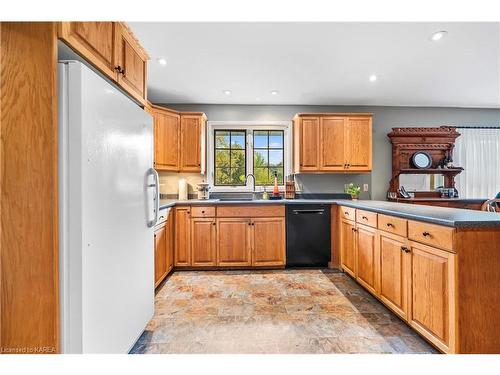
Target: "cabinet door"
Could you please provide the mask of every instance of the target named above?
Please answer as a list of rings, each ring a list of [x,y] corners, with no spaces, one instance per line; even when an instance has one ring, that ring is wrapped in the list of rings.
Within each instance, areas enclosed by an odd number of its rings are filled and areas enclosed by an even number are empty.
[[[117,78],[117,73],[115,61],[116,23],[112,22],[61,22],[59,25],[59,38],[61,38],[87,60],[95,66],[106,75],[116,82]]]
[[[356,254],[355,227],[355,223],[347,220],[341,220],[341,265],[345,272],[349,273],[351,276],[355,277]]]
[[[191,236],[192,258],[192,266],[216,266],[216,221],[212,218],[192,218],[191,223]]]
[[[455,261],[455,255],[451,253],[428,246],[410,242],[411,246],[411,305],[409,319],[411,326],[445,352],[455,352]]]
[[[388,305],[391,309],[405,320],[407,320],[408,308],[409,276],[409,266],[410,256],[404,251],[407,247],[406,238],[380,231],[378,240],[380,257],[380,290],[379,294],[382,301]]]
[[[201,145],[200,141],[201,135],[201,120],[200,116],[188,115],[181,115],[181,122],[180,135],[181,139],[180,154],[180,172],[201,172]]]
[[[118,76],[118,83],[131,95],[142,104],[146,104],[146,87],[147,65],[147,56],[126,26],[120,23],[116,25],[117,30],[116,35],[116,60],[119,67]]]
[[[314,117],[312,118],[306,117],[301,119],[299,144],[300,150],[300,171],[318,171],[320,167],[319,156],[319,117]]]
[[[252,266],[276,266],[285,264],[285,218],[254,218],[252,221],[253,234],[252,243]]]
[[[217,221],[217,264],[220,266],[251,266],[251,245],[250,240],[251,228],[251,222],[249,218],[219,218]]]
[[[154,258],[155,271],[155,275],[154,279],[155,287],[162,281],[165,276],[167,272],[167,234],[165,225],[155,231],[154,234],[155,245]]]
[[[190,228],[191,230],[190,221],[190,207],[175,207],[175,247],[174,266],[191,266],[191,247]]]
[[[345,151],[347,167],[348,171],[370,171],[372,168],[372,121],[371,117],[348,117],[346,123],[344,141],[345,139]]]
[[[166,225],[166,259],[167,275],[173,269],[174,263],[174,251],[175,245],[174,241],[175,237],[174,233],[175,227],[174,223],[175,217],[175,210],[171,209],[169,213],[168,219]]]
[[[154,109],[154,124],[155,128],[154,137],[154,145],[155,169],[166,171],[179,171],[179,158],[178,160],[179,148],[180,116],[177,114],[162,110]]]
[[[378,267],[378,256],[376,242],[376,229],[361,225],[357,225],[355,232],[356,236],[356,278],[360,284],[362,284],[366,288],[373,293],[376,293],[376,287],[378,283],[377,275]]]
[[[340,171],[345,169],[346,160],[344,152],[344,138],[346,117],[322,117],[320,121],[320,166],[321,170],[330,171]]]

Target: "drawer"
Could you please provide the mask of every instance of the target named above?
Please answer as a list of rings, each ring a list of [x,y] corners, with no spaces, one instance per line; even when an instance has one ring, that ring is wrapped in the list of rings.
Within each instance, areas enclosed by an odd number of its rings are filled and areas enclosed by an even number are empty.
[[[340,208],[340,212],[341,218],[343,218],[349,220],[355,221],[355,214],[356,210],[353,208],[342,206]]]
[[[276,205],[263,204],[259,205],[217,205],[217,217],[281,217],[285,217],[285,209],[284,205]]]
[[[195,205],[191,206],[191,217],[205,218],[206,217],[215,217],[216,211],[216,210],[215,206],[193,206]]]
[[[408,221],[408,239],[415,241],[439,248],[449,250],[453,250],[453,242],[454,228],[446,227],[438,225],[414,221]]]
[[[378,214],[378,229],[398,235],[403,237],[407,237],[407,220],[405,219],[395,217],[381,214]]]
[[[359,210],[356,210],[356,222],[372,227],[377,228],[377,213],[361,210],[357,209]]]

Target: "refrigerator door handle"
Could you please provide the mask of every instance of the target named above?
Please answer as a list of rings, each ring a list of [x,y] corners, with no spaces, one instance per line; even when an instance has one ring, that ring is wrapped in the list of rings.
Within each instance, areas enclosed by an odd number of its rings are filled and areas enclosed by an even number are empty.
[[[148,174],[152,174],[154,178],[154,184],[149,184],[148,187],[154,187],[155,189],[154,202],[154,218],[153,220],[148,222],[148,227],[153,227],[157,224],[158,219],[160,200],[159,178],[157,171],[153,168],[149,169]]]

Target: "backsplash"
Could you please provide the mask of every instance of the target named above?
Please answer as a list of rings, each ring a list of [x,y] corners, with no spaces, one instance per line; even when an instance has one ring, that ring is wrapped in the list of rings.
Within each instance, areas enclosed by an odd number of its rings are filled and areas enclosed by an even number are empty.
[[[196,187],[197,184],[205,181],[205,176],[198,173],[181,173],[163,172],[159,171],[160,185],[160,194],[165,195],[178,194],[178,185],[179,179],[186,179],[188,186],[188,194],[197,194]]]

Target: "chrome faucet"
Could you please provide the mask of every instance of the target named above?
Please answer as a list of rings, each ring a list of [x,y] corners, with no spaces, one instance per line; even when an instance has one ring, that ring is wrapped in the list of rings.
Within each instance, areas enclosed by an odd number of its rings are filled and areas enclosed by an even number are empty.
[[[248,177],[252,177],[253,179],[253,186],[252,195],[252,199],[258,199],[256,189],[255,191],[256,184],[256,180],[254,175],[252,174],[247,174],[245,178],[245,184],[247,183],[248,179]]]

